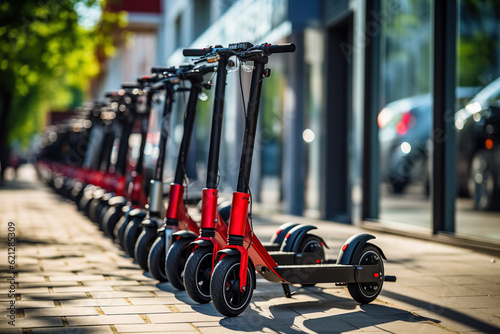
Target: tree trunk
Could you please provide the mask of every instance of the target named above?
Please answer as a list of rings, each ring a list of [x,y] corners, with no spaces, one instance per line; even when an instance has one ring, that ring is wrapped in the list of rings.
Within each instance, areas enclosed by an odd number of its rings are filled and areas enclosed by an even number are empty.
[[[2,183],[4,179],[5,171],[8,166],[9,162],[9,153],[10,151],[8,143],[8,124],[9,116],[11,112],[13,95],[10,92],[4,89],[0,89],[0,101],[1,105],[0,124],[0,183]]]

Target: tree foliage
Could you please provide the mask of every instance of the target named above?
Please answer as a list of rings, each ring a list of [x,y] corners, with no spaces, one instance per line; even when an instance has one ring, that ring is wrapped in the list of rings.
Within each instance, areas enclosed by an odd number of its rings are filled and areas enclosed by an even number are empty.
[[[123,26],[123,19],[119,14],[111,13],[101,20],[102,29],[86,29],[79,24],[79,18],[75,5],[96,6],[104,6],[104,2],[93,0],[25,0],[23,1],[4,1],[0,3],[0,147],[2,165],[5,166],[8,145],[17,140],[26,146],[33,134],[41,130],[47,110],[63,110],[81,103],[89,84],[89,79],[99,72],[98,50],[104,56],[113,52],[109,37],[105,35],[116,22]]]

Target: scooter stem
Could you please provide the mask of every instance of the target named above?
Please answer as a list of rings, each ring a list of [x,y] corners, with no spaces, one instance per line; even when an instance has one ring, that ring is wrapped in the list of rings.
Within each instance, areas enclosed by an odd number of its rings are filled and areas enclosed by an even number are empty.
[[[225,90],[227,73],[228,55],[221,54],[218,63],[218,67],[215,94],[211,133],[209,151],[206,188],[211,189],[216,189],[218,181],[218,167],[221,139],[224,104]]]

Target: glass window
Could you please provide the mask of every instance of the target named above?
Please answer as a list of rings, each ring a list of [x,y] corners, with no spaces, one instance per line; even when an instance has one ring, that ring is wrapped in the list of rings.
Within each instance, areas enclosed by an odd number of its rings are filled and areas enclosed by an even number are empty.
[[[430,181],[431,152],[432,106],[431,84],[432,80],[432,22],[431,1],[410,0],[404,1],[382,0],[381,16],[382,20],[381,51],[381,85],[380,90],[382,107],[378,116],[380,159],[380,203],[379,220],[384,221],[403,223],[431,228]]]
[[[500,11],[494,1],[483,1],[461,0],[458,5],[457,58],[457,89],[467,89],[472,93],[470,101],[458,101],[457,105],[461,108],[455,115],[457,155],[457,186],[458,194],[456,202],[456,233],[460,235],[500,240],[500,76],[500,34]]]

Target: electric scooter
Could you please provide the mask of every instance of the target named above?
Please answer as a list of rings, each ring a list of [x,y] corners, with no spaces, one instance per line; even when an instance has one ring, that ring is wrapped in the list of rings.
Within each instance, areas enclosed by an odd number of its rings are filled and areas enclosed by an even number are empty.
[[[210,281],[210,275],[213,269],[215,256],[219,250],[227,244],[227,224],[231,207],[227,206],[218,211],[218,196],[217,183],[218,163],[220,148],[220,143],[227,71],[227,64],[235,68],[235,63],[229,60],[230,54],[221,53],[217,55],[219,66],[217,77],[212,125],[206,186],[203,192],[200,228],[201,233],[192,244],[193,236],[186,233],[173,233],[174,241],[167,254],[166,265],[166,273],[173,286],[179,289],[185,288],[191,298],[198,303],[206,303],[211,300],[209,291]],[[295,238],[299,234],[307,232],[309,226],[292,223],[287,223],[282,225],[265,246],[268,251],[277,251],[282,248],[285,237]],[[311,250],[311,243],[298,243],[291,251],[300,252],[307,252]],[[316,237],[320,250],[324,242],[321,238]],[[317,260],[324,260],[324,254],[317,253]],[[184,55],[191,56],[190,50],[185,50]]]
[[[294,52],[295,48],[294,44],[278,45],[262,44],[257,46],[247,43],[237,43],[225,48],[209,48],[198,50],[190,50],[190,55],[235,55],[242,61],[253,61],[255,67],[251,82],[249,107],[247,111],[244,139],[239,172],[237,189],[233,194],[228,230],[228,244],[217,253],[216,264],[211,276],[210,291],[214,305],[219,312],[226,316],[235,316],[243,312],[250,302],[256,282],[255,271],[269,281],[282,284],[286,296],[291,297],[289,284],[312,284],[332,282],[346,284],[353,299],[361,303],[368,303],[374,300],[380,292],[384,281],[395,281],[395,276],[385,276],[383,262],[385,256],[380,248],[367,242],[375,237],[368,234],[359,234],[351,237],[343,245],[336,261],[317,261],[317,264],[289,264],[291,258],[315,257],[316,251],[305,253],[285,252],[289,245],[295,243],[301,238],[307,238],[307,232],[292,240],[286,239],[282,254],[273,257],[264,247],[252,230],[247,217],[250,200],[249,181],[258,114],[262,81],[271,74],[265,67],[269,56],[274,53]]]
[[[142,208],[147,204],[146,196],[144,172],[144,150],[148,133],[150,110],[151,112],[152,96],[157,92],[150,87],[153,83],[157,82],[164,77],[154,75],[152,76],[145,76],[137,79],[138,85],[135,89],[139,90],[142,93],[136,102],[136,107],[140,112],[141,117],[137,117],[135,127],[139,129],[138,133],[140,136],[140,143],[138,147],[137,161],[134,162],[135,167],[130,170],[127,189],[125,196],[115,196],[108,199],[104,204],[105,207],[101,218],[102,228],[105,234],[113,238],[115,237],[114,231],[117,224],[121,217],[126,215],[125,221],[131,211],[137,208]],[[127,155],[131,156],[130,147]]]
[[[118,238],[122,247],[131,257],[135,257],[135,246],[143,228],[143,221],[148,214],[151,219],[144,221],[147,225],[159,218],[164,216],[163,191],[163,182],[162,178],[165,158],[165,152],[168,136],[168,124],[170,117],[175,92],[186,90],[178,85],[181,81],[178,74],[172,74],[192,69],[192,65],[185,65],[187,66],[163,68],[164,72],[164,78],[158,83],[153,85],[150,90],[151,92],[161,90],[166,92],[163,113],[161,120],[151,120],[161,124],[158,149],[159,155],[157,158],[153,178],[150,183],[149,207],[148,211],[142,206],[131,211],[119,222],[115,228],[117,232]],[[144,252],[141,252],[141,265],[144,266]],[[157,68],[153,68],[152,72],[159,72]]]
[[[164,90],[164,84],[160,81],[164,79],[163,75],[154,75],[151,77],[155,78],[146,89],[147,99],[147,107],[150,117],[143,131],[145,131],[141,145],[140,154],[142,160],[137,165],[136,180],[135,187],[129,187],[128,206],[122,208],[123,215],[115,225],[113,233],[115,238],[118,243],[127,254],[133,257],[134,253],[134,243],[129,240],[131,235],[136,233],[132,226],[139,226],[149,213],[145,206],[149,203],[150,211],[157,212],[161,215],[164,211],[163,205],[161,201],[163,193],[163,187],[153,182],[149,183],[149,177],[146,176],[146,165],[150,157],[146,159],[145,148],[154,128],[156,123],[160,123],[162,119],[156,119],[157,112],[153,105],[154,96],[161,94]],[[133,195],[139,192],[144,195],[143,200],[137,201],[136,196]],[[169,115],[170,111],[164,109],[163,114]],[[165,158],[163,156],[159,156],[158,161]],[[165,108],[168,102],[165,101]],[[145,195],[147,190],[148,198]],[[163,133],[163,129],[158,130]]]
[[[186,207],[184,180],[186,180],[185,165],[194,126],[197,100],[203,88],[209,89],[212,85],[203,82],[204,75],[216,70],[215,66],[207,66],[195,68],[191,66],[185,66],[177,70],[176,76],[180,80],[190,82],[189,95],[184,121],[184,128],[178,156],[174,181],[170,186],[168,207],[165,219],[157,210],[150,210],[155,206],[163,205],[159,198],[154,206],[150,205],[149,219],[142,221],[142,228],[134,246],[134,257],[140,266],[145,270],[150,270],[154,277],[162,281],[166,280],[162,268],[165,262],[161,260],[161,255],[164,251],[164,246],[168,238],[165,234],[181,229],[180,233],[190,234],[198,230],[197,224],[193,221],[187,212]],[[152,183],[158,188],[162,186],[161,173],[162,165],[156,167],[157,175]],[[155,245],[151,261],[151,268],[147,263],[153,244]],[[160,67],[152,69],[154,71],[166,72]],[[171,82],[176,77],[170,77]]]

